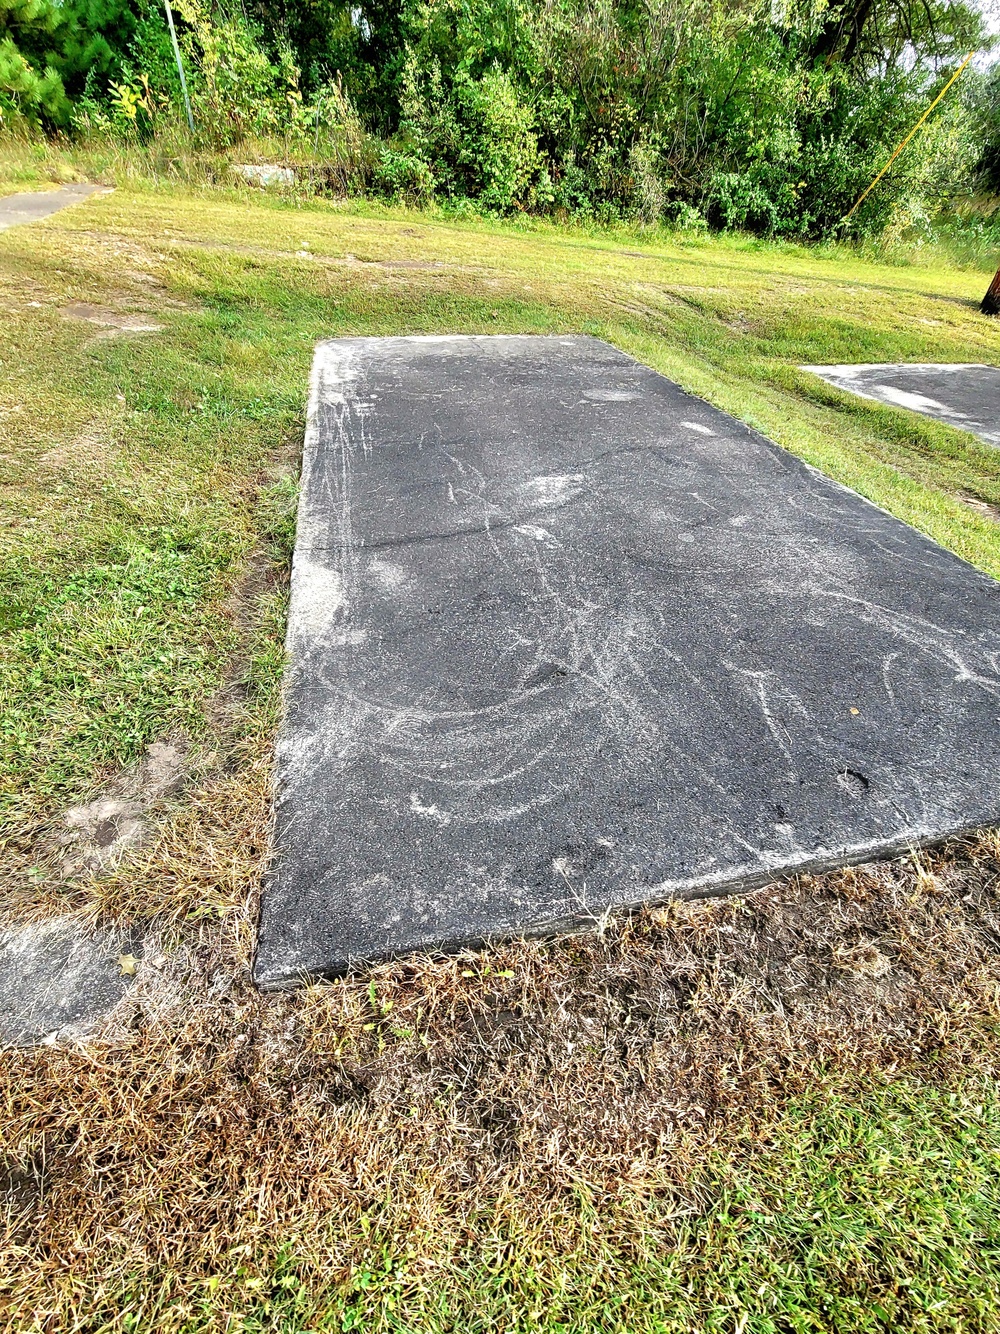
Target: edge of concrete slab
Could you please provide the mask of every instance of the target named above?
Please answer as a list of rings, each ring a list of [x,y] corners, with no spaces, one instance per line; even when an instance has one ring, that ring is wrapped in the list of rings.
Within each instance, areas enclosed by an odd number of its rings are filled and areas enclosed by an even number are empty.
[[[136,931],[122,928],[87,929],[76,916],[66,915],[16,925],[0,933],[0,1049],[35,1046],[47,1042],[85,1037],[115,1010],[133,987],[136,979],[121,969],[120,957],[127,954],[141,959],[145,952],[142,938]]]
[[[368,957],[346,956],[317,971],[280,969],[268,971],[260,967],[256,944],[251,971],[253,983],[262,992],[282,992],[347,976],[395,959],[417,954],[446,955],[513,940],[549,939],[563,934],[596,931],[605,921],[626,919],[643,910],[676,902],[687,902],[749,894],[768,885],[785,883],[798,875],[815,874],[886,861],[991,827],[991,821],[957,824],[948,830],[902,837],[826,852],[819,856],[783,862],[762,871],[722,873],[714,884],[701,877],[650,885],[647,894],[613,905],[597,916],[581,905],[580,912],[485,936],[473,934],[442,939],[431,936],[406,943],[396,949]],[[993,822],[1000,823],[1000,809],[993,815]]]
[[[0,231],[43,220],[66,208],[98,195],[106,195],[113,192],[114,187],[86,182],[77,182],[56,187],[50,190],[29,191],[0,196]]]
[[[845,377],[851,377],[866,371],[893,370],[904,369],[916,371],[956,371],[976,369],[997,369],[991,363],[913,363],[895,362],[891,363],[808,364],[799,365],[797,369],[813,373],[818,373],[824,371],[841,375]]]
[[[1000,448],[1000,436],[995,421],[1000,367],[986,363],[895,363],[818,364],[799,365],[798,370],[811,374],[842,393],[895,410],[915,414],[973,436],[991,448]],[[975,406],[969,402],[970,386],[962,376],[985,380],[975,391]]]

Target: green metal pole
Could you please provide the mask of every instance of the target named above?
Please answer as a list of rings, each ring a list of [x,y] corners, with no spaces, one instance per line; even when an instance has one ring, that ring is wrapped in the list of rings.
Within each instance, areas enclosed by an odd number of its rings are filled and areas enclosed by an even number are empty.
[[[164,0],[165,7],[170,34],[182,91],[187,118],[190,130],[193,135],[195,128],[191,108],[173,16],[170,0]]]

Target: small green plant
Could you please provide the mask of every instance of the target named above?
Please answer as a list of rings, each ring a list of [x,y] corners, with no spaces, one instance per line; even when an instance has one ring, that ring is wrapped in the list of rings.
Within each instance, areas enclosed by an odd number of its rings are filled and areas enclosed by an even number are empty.
[[[127,84],[112,82],[110,86],[110,106],[125,119],[135,123],[139,109],[143,102],[143,95],[140,91]]]

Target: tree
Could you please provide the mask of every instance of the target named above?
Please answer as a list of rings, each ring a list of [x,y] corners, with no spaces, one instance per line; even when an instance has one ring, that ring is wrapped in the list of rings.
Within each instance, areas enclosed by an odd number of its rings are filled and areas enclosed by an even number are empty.
[[[0,103],[30,118],[60,127],[68,123],[73,95],[82,91],[87,80],[99,87],[113,77],[135,26],[135,16],[127,0],[0,0]]]

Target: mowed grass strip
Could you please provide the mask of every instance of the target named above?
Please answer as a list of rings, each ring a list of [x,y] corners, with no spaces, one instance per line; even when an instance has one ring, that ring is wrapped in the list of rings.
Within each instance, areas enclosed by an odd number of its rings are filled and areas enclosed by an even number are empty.
[[[610,339],[998,576],[1000,530],[966,498],[1000,504],[996,453],[957,430],[843,395],[797,369],[800,363],[905,359],[997,362],[1000,331],[975,313],[983,275],[751,243],[567,231],[221,193],[117,192],[0,238],[0,464],[4,498],[1,729],[5,915],[69,911],[146,921],[154,932],[134,1003],[95,1045],[5,1054],[0,1072],[0,1183],[11,1207],[0,1274],[0,1307],[16,1330],[994,1330],[997,1281],[997,845],[991,836],[897,864],[652,917],[594,938],[507,946],[457,960],[419,960],[291,997],[258,997],[247,983],[257,885],[266,853],[294,476],[311,348],[320,336],[422,332],[588,332]],[[136,764],[151,740],[181,737],[193,757],[187,790],[160,803],[149,842],[103,878],[61,880],[55,840],[62,812]],[[123,318],[163,327],[130,334]]]

